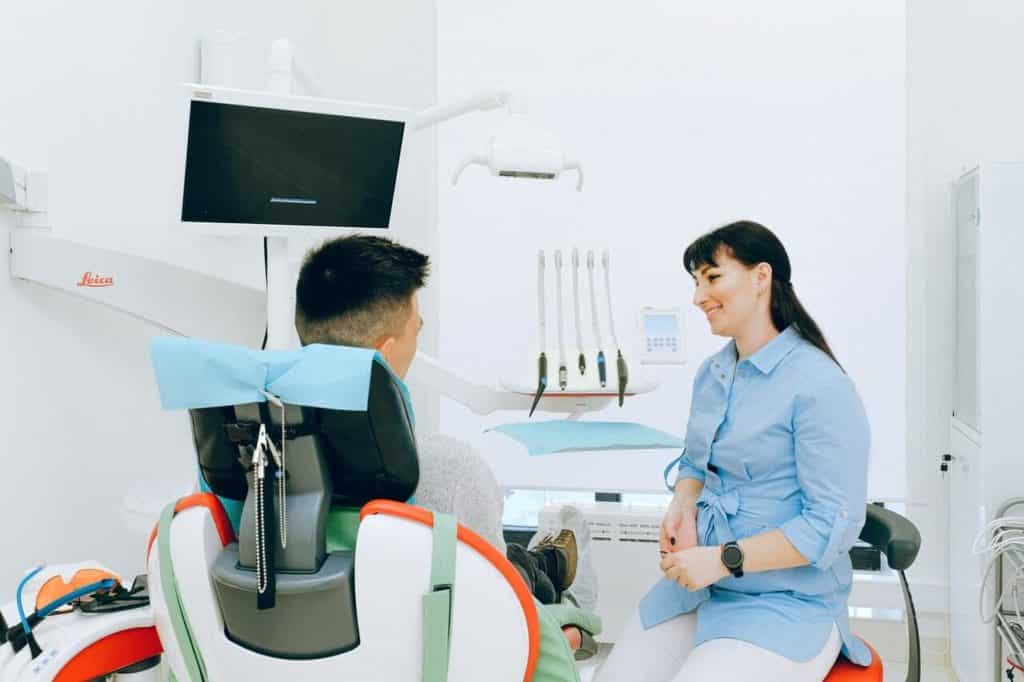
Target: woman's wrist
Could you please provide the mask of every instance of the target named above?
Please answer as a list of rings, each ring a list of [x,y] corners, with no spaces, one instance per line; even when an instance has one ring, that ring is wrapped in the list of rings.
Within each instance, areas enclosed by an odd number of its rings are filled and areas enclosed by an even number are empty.
[[[692,479],[687,479],[677,483],[673,496],[673,504],[679,511],[696,513],[696,504],[702,490],[703,486]]]
[[[685,518],[696,518],[697,514],[697,509],[695,500],[676,497],[673,501],[673,505],[680,514]]]

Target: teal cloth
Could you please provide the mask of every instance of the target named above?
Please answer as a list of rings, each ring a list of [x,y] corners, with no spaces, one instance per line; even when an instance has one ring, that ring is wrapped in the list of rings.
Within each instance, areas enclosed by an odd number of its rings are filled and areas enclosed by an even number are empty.
[[[387,367],[383,358],[372,349],[314,344],[300,349],[284,351],[264,351],[191,339],[159,337],[151,341],[151,357],[164,410],[228,406],[266,401],[260,389],[266,390],[288,404],[353,411],[366,411],[372,363],[376,361]]]
[[[372,363],[377,362],[390,371],[383,357],[373,349],[315,344],[291,351],[263,351],[187,338],[158,337],[151,340],[151,356],[163,408],[167,410],[230,406],[267,401],[260,388],[277,396],[287,404],[362,412],[367,409]],[[237,533],[244,502],[218,496]],[[412,420],[415,425],[415,417],[408,388],[402,380],[395,376]],[[213,492],[200,472],[199,487],[202,492]]]
[[[682,438],[640,424],[628,422],[603,422],[554,420],[552,421],[505,424],[492,429],[517,440],[525,445],[530,455],[543,455],[561,452],[667,448],[680,450],[685,443]]]

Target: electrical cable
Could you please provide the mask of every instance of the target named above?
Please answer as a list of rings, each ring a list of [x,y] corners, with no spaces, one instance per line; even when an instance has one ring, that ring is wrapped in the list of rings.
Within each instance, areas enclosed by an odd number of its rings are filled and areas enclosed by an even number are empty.
[[[997,634],[1011,653],[1008,662],[1016,668],[1024,664],[1024,632],[1019,623],[1008,621],[1004,612],[1004,604],[1008,594],[999,586],[1000,597],[996,601],[991,614],[985,614],[985,597],[994,568],[1005,559],[1011,563],[1014,571],[1010,593],[1014,601],[1014,615],[1019,621],[1022,615],[1018,598],[1018,583],[1024,576],[1024,517],[1008,517],[996,518],[985,526],[975,539],[972,550],[975,555],[990,555],[979,591],[978,609],[983,623],[994,623]]]
[[[562,288],[562,254],[560,249],[554,251],[554,255],[556,278],[556,293],[557,299],[556,304],[557,316],[558,346],[559,344],[558,378],[560,390],[565,390],[567,386],[567,376],[566,351],[564,335],[563,295]]]
[[[628,383],[628,368],[617,338],[616,328],[614,319],[610,273],[610,254],[606,248],[602,254],[602,260],[607,298],[609,323],[613,344],[616,349],[617,356],[616,360],[618,385],[618,406],[623,406],[626,387]]]
[[[580,306],[579,297],[579,269],[580,265],[578,248],[573,247],[572,254],[573,276],[572,275],[573,287],[574,315],[578,356],[578,366],[581,376],[585,375],[586,367]]]
[[[543,250],[538,250],[538,301],[539,323],[539,337],[540,354],[538,360],[538,384],[530,410],[529,417],[533,414],[547,386],[547,359],[545,351],[546,339],[545,281],[545,256]]]
[[[598,313],[596,289],[594,283],[594,274],[595,258],[593,250],[588,250],[587,255],[587,264],[593,327],[598,352],[597,359],[599,382],[602,388],[606,387],[607,375],[605,358],[603,350]]]
[[[612,295],[610,279],[610,256],[609,252],[606,248],[602,253],[602,267],[604,275],[607,298],[609,326],[612,340],[612,344],[616,349],[620,348],[616,333],[616,329],[613,312]]]
[[[43,570],[44,565],[40,565],[25,575],[19,583],[16,592],[16,602],[18,614],[22,625],[23,632],[27,634],[32,631],[25,613],[22,601],[22,597],[25,585],[34,577]]]

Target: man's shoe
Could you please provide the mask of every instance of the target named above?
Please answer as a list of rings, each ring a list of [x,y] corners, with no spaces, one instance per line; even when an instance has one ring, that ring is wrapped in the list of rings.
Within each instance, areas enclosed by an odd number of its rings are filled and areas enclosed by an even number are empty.
[[[567,590],[572,584],[576,576],[578,557],[578,550],[575,536],[572,530],[563,529],[556,535],[547,535],[529,551],[541,560],[551,581],[559,591]]]

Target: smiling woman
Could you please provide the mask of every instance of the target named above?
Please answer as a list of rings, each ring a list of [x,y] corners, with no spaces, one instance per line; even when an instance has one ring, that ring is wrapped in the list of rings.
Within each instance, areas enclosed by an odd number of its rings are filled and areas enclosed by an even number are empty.
[[[819,328],[797,298],[790,281],[791,266],[783,245],[769,229],[751,221],[723,226],[697,239],[684,253],[684,266],[696,281],[694,304],[706,314],[712,334],[731,338],[721,350],[706,360],[696,372],[685,443],[673,496],[660,528],[661,578],[647,594],[601,670],[597,680],[640,679],[650,682],[714,679],[725,682],[753,679],[798,682],[822,680],[841,653],[859,666],[871,662],[871,653],[850,631],[846,610],[853,572],[848,553],[864,522],[870,432],[857,389],[836,361]]]

